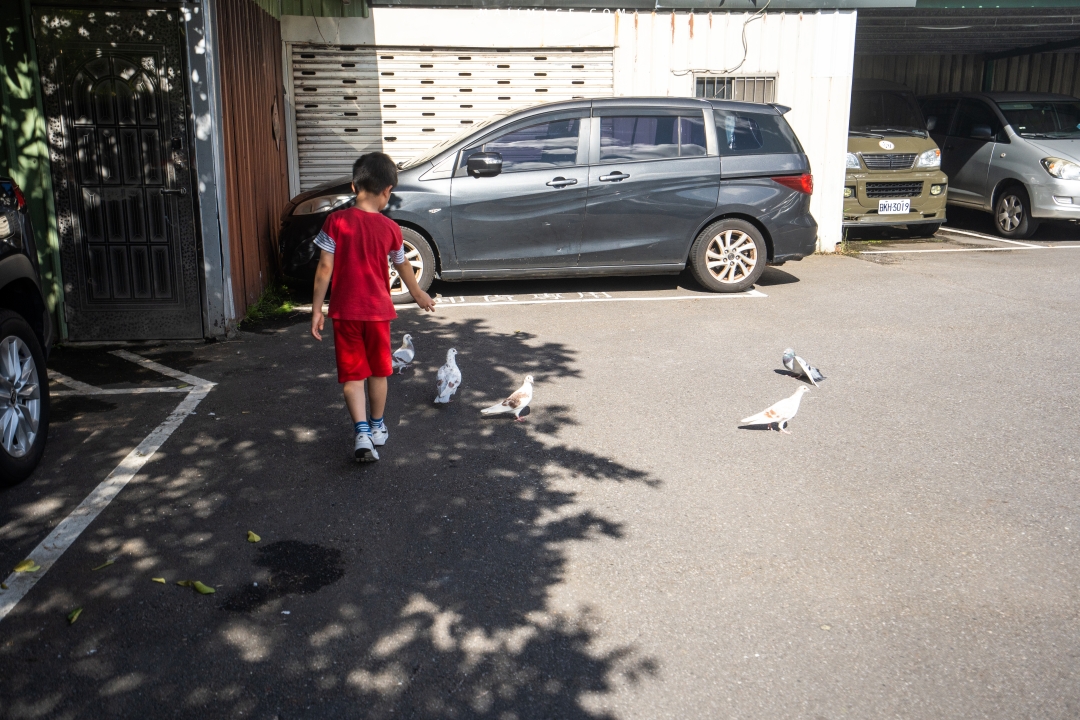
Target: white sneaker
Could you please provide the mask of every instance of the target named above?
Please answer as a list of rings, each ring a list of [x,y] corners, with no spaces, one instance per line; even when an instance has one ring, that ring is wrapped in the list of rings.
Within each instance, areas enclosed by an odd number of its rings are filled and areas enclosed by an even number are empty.
[[[382,427],[373,428],[371,435],[372,441],[374,446],[379,447],[384,446],[388,439],[388,431],[384,421]]]
[[[355,437],[354,450],[354,454],[356,459],[361,462],[373,462],[379,460],[379,455],[375,449],[370,435],[363,433],[357,433]]]

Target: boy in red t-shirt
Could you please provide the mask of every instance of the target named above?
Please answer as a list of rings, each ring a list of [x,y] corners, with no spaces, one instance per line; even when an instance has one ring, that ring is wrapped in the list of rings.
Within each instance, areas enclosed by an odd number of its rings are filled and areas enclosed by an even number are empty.
[[[419,308],[434,311],[434,301],[417,284],[411,264],[406,262],[401,231],[397,224],[381,214],[397,181],[397,170],[392,160],[382,152],[364,155],[354,163],[352,188],[357,194],[355,206],[331,213],[314,243],[322,250],[314,286],[311,334],[321,342],[324,323],[322,303],[332,279],[333,289],[328,315],[333,320],[334,340],[339,382],[344,384],[344,397],[355,428],[354,454],[358,460],[368,462],[380,459],[375,447],[386,444],[388,433],[383,418],[387,395],[387,377],[392,374],[390,321],[397,317],[389,290],[388,256]]]

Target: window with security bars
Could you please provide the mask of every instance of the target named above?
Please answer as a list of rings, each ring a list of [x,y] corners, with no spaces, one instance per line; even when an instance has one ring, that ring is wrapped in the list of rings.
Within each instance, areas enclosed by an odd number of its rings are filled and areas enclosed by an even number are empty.
[[[695,77],[695,97],[710,99],[720,99],[764,103],[770,103],[775,101],[775,92],[776,76],[719,76],[704,75]]]

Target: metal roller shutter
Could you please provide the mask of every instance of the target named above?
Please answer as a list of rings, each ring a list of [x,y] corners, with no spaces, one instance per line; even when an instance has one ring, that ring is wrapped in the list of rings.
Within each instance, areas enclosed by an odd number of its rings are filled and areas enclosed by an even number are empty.
[[[409,159],[495,113],[542,103],[579,98],[612,96],[613,92],[612,49],[552,49],[503,51],[497,50],[346,47],[292,44],[291,48],[300,186],[302,190],[349,173],[357,154],[381,149],[397,161]]]

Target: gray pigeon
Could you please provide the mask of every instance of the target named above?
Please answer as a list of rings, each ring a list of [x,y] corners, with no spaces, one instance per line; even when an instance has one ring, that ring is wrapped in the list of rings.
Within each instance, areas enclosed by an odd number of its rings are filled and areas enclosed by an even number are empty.
[[[415,356],[415,351],[410,334],[404,334],[402,346],[393,353],[392,358],[392,368],[400,374],[411,365]]]
[[[483,414],[487,415],[513,413],[516,421],[522,421],[520,414],[532,401],[534,379],[532,375],[528,375],[525,379],[523,385],[506,399],[499,403],[481,410]]]
[[[784,351],[782,360],[784,367],[798,377],[805,377],[816,387],[820,381],[825,379],[818,369],[810,365],[800,357],[795,354],[793,349],[789,348]]]
[[[451,396],[455,394],[461,383],[462,377],[455,360],[457,352],[455,348],[450,348],[447,353],[446,363],[437,372],[437,396],[433,402],[444,404],[449,403]]]
[[[809,388],[804,385],[798,388],[791,396],[776,403],[760,413],[741,420],[744,425],[777,425],[779,431],[786,434],[791,434],[786,429],[788,422],[796,416],[804,393],[809,392]]]

